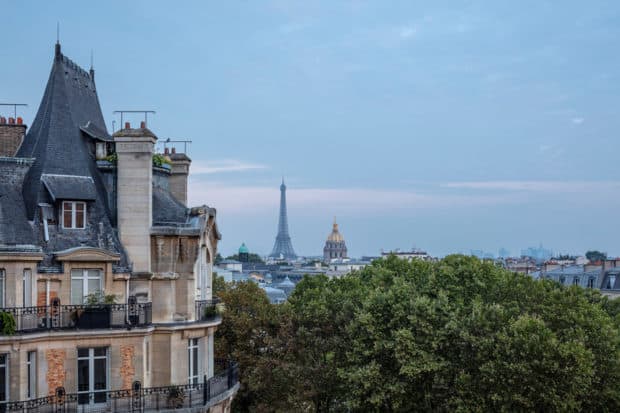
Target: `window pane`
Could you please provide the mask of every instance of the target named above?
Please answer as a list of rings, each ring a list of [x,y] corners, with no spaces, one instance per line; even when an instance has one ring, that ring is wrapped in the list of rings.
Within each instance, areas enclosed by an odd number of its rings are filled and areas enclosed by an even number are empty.
[[[78,350],[78,357],[88,357],[89,355],[89,349],[87,348],[81,348],[79,349]]]
[[[83,292],[83,280],[81,279],[72,279],[71,282],[71,304],[83,304],[84,299]]]
[[[0,366],[0,401],[5,401],[7,400],[6,389],[7,382],[6,381],[6,367],[7,366],[4,365]]]
[[[198,350],[199,349],[195,348],[193,350],[193,361],[192,372],[192,376],[197,376],[198,374]]]
[[[84,270],[80,269],[73,269],[71,272],[72,279],[73,278],[82,278]]]
[[[82,211],[78,211],[75,215],[76,219],[75,228],[84,228],[84,212]]]
[[[83,212],[84,210],[84,203],[79,202],[75,204],[76,210],[76,212]]]
[[[103,347],[99,347],[101,348],[95,348],[94,351],[94,356],[106,356],[107,351],[107,348]]]
[[[94,359],[94,390],[105,390],[107,385],[106,376],[106,372],[107,370],[106,365],[107,360],[104,358]]]
[[[84,359],[82,360],[78,360],[78,391],[89,391],[89,359]]]
[[[88,294],[95,293],[101,290],[100,281],[99,279],[89,279],[88,282]]]
[[[70,210],[69,211],[65,210],[63,214],[63,227],[66,228],[72,228],[72,214]]]

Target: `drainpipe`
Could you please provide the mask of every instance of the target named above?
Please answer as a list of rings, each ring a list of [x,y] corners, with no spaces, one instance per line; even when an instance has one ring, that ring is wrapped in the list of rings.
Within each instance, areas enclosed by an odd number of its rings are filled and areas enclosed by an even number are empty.
[[[126,319],[126,324],[129,324],[129,290],[130,292],[129,285],[129,278],[127,278],[126,281],[126,315],[125,313]]]
[[[49,278],[47,279],[46,280],[46,306],[49,306],[50,304],[50,282]]]

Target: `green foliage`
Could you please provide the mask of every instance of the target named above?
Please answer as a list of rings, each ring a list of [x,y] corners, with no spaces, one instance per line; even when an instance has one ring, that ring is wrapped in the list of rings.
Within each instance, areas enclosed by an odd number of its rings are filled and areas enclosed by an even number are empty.
[[[587,251],[585,255],[588,260],[592,262],[601,261],[603,261],[607,259],[607,254],[603,252],[601,252],[597,250],[593,250],[591,251]]]
[[[115,294],[105,294],[101,291],[96,291],[85,296],[84,301],[86,305],[112,304],[115,304],[117,297]]]
[[[407,261],[389,257],[339,279],[329,279],[323,276],[306,277],[299,283],[286,304],[275,306],[269,304],[262,290],[251,282],[228,286],[221,295],[231,313],[224,314],[222,326],[217,330],[220,354],[239,358],[242,374],[242,390],[234,405],[236,411],[546,411],[620,411],[620,301],[603,297],[599,292],[574,286],[565,287],[548,280],[535,280],[529,276],[510,272],[472,257],[454,255],[437,262]]]
[[[1,334],[10,336],[15,334],[16,330],[16,321],[13,314],[9,312],[4,312],[0,311]]]
[[[220,253],[217,253],[216,257],[214,261],[214,264],[217,265],[223,260],[223,258]]]
[[[116,164],[118,161],[118,157],[117,153],[112,153],[107,156],[106,156],[105,160],[111,163]]]
[[[248,256],[248,262],[253,263],[257,263],[264,264],[264,262],[262,258],[257,254],[253,253],[249,253]],[[235,254],[233,255],[229,256],[225,259],[228,259],[240,261],[239,254]]]
[[[152,159],[153,166],[162,167],[165,165],[170,165],[171,163],[164,155],[160,154],[153,154]]]

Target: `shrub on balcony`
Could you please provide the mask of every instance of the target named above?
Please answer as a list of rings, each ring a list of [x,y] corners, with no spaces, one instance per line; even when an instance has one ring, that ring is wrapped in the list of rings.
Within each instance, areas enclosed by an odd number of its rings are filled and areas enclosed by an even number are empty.
[[[13,314],[9,312],[0,312],[0,332],[4,335],[14,335],[16,331],[16,322]]]

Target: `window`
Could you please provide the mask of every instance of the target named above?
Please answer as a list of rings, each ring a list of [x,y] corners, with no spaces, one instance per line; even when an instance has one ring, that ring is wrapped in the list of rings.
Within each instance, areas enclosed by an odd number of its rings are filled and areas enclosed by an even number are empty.
[[[564,276],[560,276],[559,278],[559,282],[563,285],[565,284],[565,280],[566,281]]]
[[[0,308],[3,308],[5,305],[5,271],[4,269],[0,269]]]
[[[188,340],[188,355],[189,377],[189,384],[198,384],[199,380],[198,366],[199,366],[199,338],[194,338]]]
[[[32,306],[32,273],[31,269],[24,269],[23,274],[23,306],[28,307]]]
[[[8,401],[8,382],[9,384],[8,375],[8,354],[0,354],[0,402]]]
[[[85,229],[86,213],[86,206],[84,202],[80,202],[64,201],[62,204],[63,228],[74,229]]]
[[[71,304],[83,304],[86,296],[90,294],[102,291],[102,271],[97,269],[73,269],[71,272]]]
[[[37,378],[36,355],[37,355],[36,351],[29,351],[27,354],[27,398],[30,399],[36,398],[36,386]]]
[[[588,280],[587,287],[590,288],[594,288],[594,283],[595,279],[592,277],[591,276]]]
[[[615,285],[616,277],[615,275],[609,275],[606,289],[613,289]]]
[[[108,352],[106,347],[99,347],[95,348],[78,348],[78,373],[78,404],[84,404],[106,403],[106,392],[108,385]]]
[[[573,285],[578,286],[579,284],[579,277],[574,277],[573,281]]]

